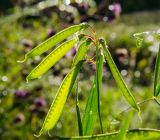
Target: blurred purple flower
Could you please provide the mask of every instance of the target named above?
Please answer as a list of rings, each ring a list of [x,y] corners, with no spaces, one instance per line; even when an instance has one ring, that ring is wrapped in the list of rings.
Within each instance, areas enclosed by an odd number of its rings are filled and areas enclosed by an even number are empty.
[[[120,3],[114,3],[110,5],[109,6],[109,10],[111,10],[115,16],[116,18],[120,16],[120,14],[122,11],[122,9]]]
[[[76,53],[76,48],[74,46],[66,55],[67,58],[74,56]]]
[[[15,123],[19,123],[24,122],[25,118],[23,114],[21,113],[19,113],[14,120]]]
[[[44,98],[40,97],[39,97],[35,99],[34,102],[35,106],[39,107],[43,107],[46,106],[46,102]]]
[[[19,90],[15,91],[15,96],[19,98],[25,98],[28,94],[28,92],[23,90]]]
[[[45,112],[45,108],[44,107],[46,106],[46,102],[44,98],[40,97],[38,97],[34,100],[34,104],[31,105],[29,109],[30,112],[32,113],[41,112]]]
[[[53,28],[49,28],[47,34],[47,38],[49,38],[54,35],[56,34],[56,32]]]

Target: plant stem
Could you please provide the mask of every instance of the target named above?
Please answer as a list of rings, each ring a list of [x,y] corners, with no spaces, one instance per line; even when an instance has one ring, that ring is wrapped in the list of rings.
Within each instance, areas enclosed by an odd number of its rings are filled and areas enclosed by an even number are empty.
[[[155,100],[155,98],[153,97],[151,98],[149,98],[145,100],[141,101],[136,104],[141,105],[142,105],[147,102]],[[132,109],[132,107],[128,107],[128,108],[119,113],[118,117],[121,113],[122,114],[126,112],[131,109]]]
[[[96,38],[96,32],[92,26],[90,24],[89,26],[90,28],[92,33],[93,33]]]
[[[103,132],[103,128],[101,116],[100,105],[100,92],[99,81],[100,83],[98,76],[99,76],[99,72],[98,68],[99,70],[98,65],[99,67],[98,60],[98,56],[99,58],[98,51],[98,46],[96,46],[96,82],[98,82],[97,85],[97,91],[98,97],[97,95],[98,99],[97,97],[98,107],[98,115],[100,123],[101,131],[102,134]]]
[[[96,47],[96,42],[93,40],[95,40],[92,36],[85,34],[81,34],[84,36],[92,40],[93,43]]]
[[[155,102],[160,106],[160,103],[156,97],[153,97]]]
[[[147,99],[139,102],[136,104],[141,105],[142,105],[150,101],[155,101],[160,107],[160,103],[157,98],[153,96],[153,97]],[[132,107],[128,107],[128,108],[124,110],[114,117],[117,118],[119,121],[119,117],[124,113],[130,110],[131,108],[132,110]]]
[[[82,125],[82,123],[80,113],[79,107],[78,103],[79,105],[78,92],[78,78],[76,81],[76,108],[77,118],[78,126],[79,136],[83,136]]]

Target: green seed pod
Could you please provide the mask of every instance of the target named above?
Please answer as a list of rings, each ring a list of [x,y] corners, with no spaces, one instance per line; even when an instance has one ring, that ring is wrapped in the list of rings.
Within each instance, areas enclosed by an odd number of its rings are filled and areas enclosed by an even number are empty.
[[[42,127],[40,131],[38,136],[42,135],[41,134],[46,132],[52,129],[56,124],[62,112],[64,105],[71,90],[73,86],[78,73],[79,73],[81,67],[83,63],[83,61],[80,61],[76,66],[72,68],[70,72],[68,73],[61,84],[61,85],[55,97],[49,110]]]
[[[28,75],[26,79],[27,79],[27,81],[31,79],[34,79],[39,77],[47,71],[55,64],[60,60],[58,59],[60,59],[76,44],[77,40],[78,39],[73,38],[75,39],[72,39],[68,41],[65,42],[58,47],[49,54],[36,68],[32,70],[30,74]]]
[[[108,45],[107,47],[106,43],[104,39],[99,39],[100,44],[102,45],[103,51],[105,58],[106,59],[111,71],[114,78],[117,83],[117,84],[120,88],[125,98],[132,107],[138,111],[140,111],[140,109],[135,100],[133,96],[127,87],[127,86],[124,81],[116,65],[113,60],[111,55],[108,49]]]
[[[25,59],[22,61],[16,61],[21,63],[25,61],[29,58],[34,57],[40,55],[54,46],[58,43],[70,36],[74,34],[79,31],[83,30],[89,27],[89,24],[85,23],[80,23],[82,24],[72,26],[65,29],[59,32],[45,41],[40,44],[36,47],[30,51],[25,55]]]

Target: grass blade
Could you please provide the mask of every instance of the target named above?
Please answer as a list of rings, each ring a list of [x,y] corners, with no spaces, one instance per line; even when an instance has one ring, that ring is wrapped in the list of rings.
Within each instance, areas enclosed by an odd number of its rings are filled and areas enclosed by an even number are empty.
[[[156,98],[159,94],[160,92],[160,88],[159,90],[160,86],[160,83],[157,82],[160,82],[159,79],[160,81],[160,46],[159,44],[159,49],[156,60],[155,68],[154,81],[154,95]]]
[[[83,61],[80,61],[76,66],[71,69],[71,70],[67,75],[61,84],[61,85],[56,95],[48,112],[42,127],[38,135],[39,136],[43,133],[48,131],[52,129],[56,124],[59,119],[60,116],[62,112],[64,105],[71,90],[73,86],[78,73],[82,65]]]
[[[123,140],[126,134],[127,130],[129,127],[130,122],[133,114],[133,111],[130,111],[127,116],[123,119],[122,123],[122,127],[121,127],[120,131],[117,136],[117,140]]]
[[[111,71],[114,78],[121,90],[125,98],[132,107],[138,111],[140,111],[140,109],[135,100],[133,96],[127,87],[127,86],[124,81],[115,63],[114,62],[114,61],[108,49],[108,46],[106,44],[104,39],[101,39],[100,42],[102,45],[104,55],[107,62],[109,66]]]
[[[25,59],[22,61],[17,61],[21,63],[25,61],[29,58],[40,55],[54,46],[58,43],[62,41],[68,37],[72,35],[81,30],[88,28],[90,26],[86,23],[80,23],[82,24],[72,26],[65,29],[59,32],[55,35],[43,42],[39,45],[33,49],[25,55]]]
[[[76,110],[78,123],[78,128],[79,136],[83,136],[83,130],[82,123],[81,119],[79,106],[77,102],[76,106]]]
[[[94,125],[96,120],[98,107],[97,98],[98,98],[97,94],[98,95],[96,91],[96,75],[94,81],[94,83],[93,84],[90,92],[89,95],[86,106],[82,121],[83,131],[83,135],[90,135],[92,134]]]
[[[97,56],[96,73],[92,87],[90,92],[89,95],[86,106],[85,111],[82,122],[83,128],[83,135],[91,135],[93,132],[94,125],[98,114],[99,117],[100,123],[100,124],[102,132],[103,133],[102,123],[100,114],[100,110],[99,99],[100,90],[102,83],[102,73],[103,61],[103,57],[101,54],[99,57],[97,53],[98,58]],[[98,54],[98,49],[97,52]]]
[[[96,49],[96,55],[97,57],[95,58],[99,58],[95,61],[97,62],[96,65],[96,83],[98,98],[97,97],[98,107],[98,115],[100,124],[101,132],[102,134],[103,132],[103,127],[101,118],[100,103],[100,96],[102,84],[102,79],[103,65],[103,56],[101,51],[99,55],[98,52],[98,46]]]
[[[91,41],[92,40],[88,39],[86,40],[82,43],[80,45],[77,52],[75,57],[73,61],[72,67],[76,65],[80,60],[84,60],[84,58],[87,52],[88,46],[90,45]],[[78,79],[77,81],[77,85],[76,89],[77,87],[76,96],[76,111],[77,115],[78,125],[79,135],[82,136],[83,135],[82,124],[80,113],[79,105],[77,104],[79,104],[78,97]]]
[[[70,40],[65,42],[58,47],[49,54],[36,68],[32,70],[30,74],[28,75],[26,79],[28,80],[37,78],[39,77],[47,71],[55,64],[75,45],[77,41],[77,39],[72,39]]]
[[[124,140],[159,140],[160,138],[160,130],[153,129],[149,129],[141,128],[140,129],[136,129],[127,131],[126,136],[125,135]],[[62,140],[117,140],[116,137],[117,139],[118,132],[114,132],[116,133],[103,134],[95,135],[88,136],[76,137],[67,137],[69,138],[65,137],[67,138],[63,137],[56,137]]]
[[[79,136],[82,136],[83,134],[83,129],[82,131],[83,127],[82,129],[82,124],[80,112],[79,105],[78,92],[78,81],[77,79],[76,93],[76,110],[77,116],[78,126]]]

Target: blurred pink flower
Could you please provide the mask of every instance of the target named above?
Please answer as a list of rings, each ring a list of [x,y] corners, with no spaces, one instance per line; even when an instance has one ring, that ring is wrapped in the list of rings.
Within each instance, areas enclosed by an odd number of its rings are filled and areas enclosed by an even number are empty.
[[[66,55],[67,58],[72,57],[76,54],[76,48],[74,46]]]
[[[119,17],[122,11],[122,9],[120,3],[114,3],[110,5],[109,6],[109,10],[111,10],[116,17],[116,18]]]
[[[15,96],[18,98],[23,98],[27,97],[28,93],[27,91],[22,90],[18,90],[16,91],[15,92]]]

